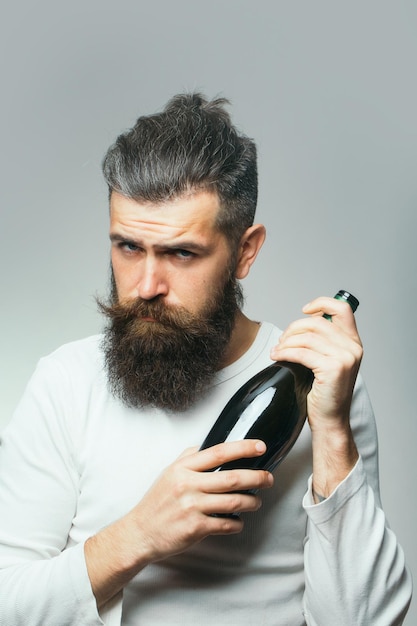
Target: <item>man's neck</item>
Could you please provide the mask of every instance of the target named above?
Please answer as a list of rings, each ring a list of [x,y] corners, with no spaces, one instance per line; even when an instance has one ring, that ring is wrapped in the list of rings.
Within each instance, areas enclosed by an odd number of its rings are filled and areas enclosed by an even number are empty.
[[[240,310],[236,317],[235,325],[224,357],[221,366],[222,368],[230,365],[242,356],[250,347],[256,338],[260,324],[247,318]]]

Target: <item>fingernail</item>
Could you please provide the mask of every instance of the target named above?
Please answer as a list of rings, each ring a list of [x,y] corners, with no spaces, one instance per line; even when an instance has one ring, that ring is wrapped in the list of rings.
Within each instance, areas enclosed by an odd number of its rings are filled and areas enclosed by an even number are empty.
[[[262,452],[264,452],[266,450],[266,446],[264,442],[260,441],[258,441],[255,446],[257,451]]]

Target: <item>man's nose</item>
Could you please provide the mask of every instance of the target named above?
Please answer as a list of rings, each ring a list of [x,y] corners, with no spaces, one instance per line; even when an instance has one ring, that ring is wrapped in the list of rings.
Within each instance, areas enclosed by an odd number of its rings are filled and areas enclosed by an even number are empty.
[[[143,265],[141,275],[138,282],[137,288],[138,296],[144,300],[151,300],[159,296],[165,296],[168,292],[168,286],[166,277],[162,265],[153,259],[145,259]]]

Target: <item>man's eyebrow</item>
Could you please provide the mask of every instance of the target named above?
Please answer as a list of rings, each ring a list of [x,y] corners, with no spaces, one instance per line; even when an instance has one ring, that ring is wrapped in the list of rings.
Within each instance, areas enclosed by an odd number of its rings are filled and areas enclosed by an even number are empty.
[[[168,250],[188,250],[194,252],[206,253],[213,249],[211,245],[199,243],[195,241],[187,240],[181,241],[169,241],[162,244],[158,244],[154,246],[155,249]]]
[[[110,233],[109,237],[112,242],[121,242],[138,243],[139,246],[139,242],[135,242],[132,238],[128,237],[126,237],[118,233]]]
[[[153,249],[159,251],[182,250],[182,249],[197,253],[206,254],[212,249],[211,245],[204,244],[190,240],[167,241],[163,243],[159,243],[152,246]],[[140,248],[145,246],[142,241],[134,238],[117,233],[110,233],[110,240],[115,243],[120,242],[132,244]]]

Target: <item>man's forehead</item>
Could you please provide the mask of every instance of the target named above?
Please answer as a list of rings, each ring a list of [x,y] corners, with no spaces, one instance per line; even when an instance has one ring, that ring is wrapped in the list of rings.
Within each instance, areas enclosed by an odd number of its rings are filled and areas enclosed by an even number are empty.
[[[119,241],[127,241],[139,247],[168,248],[186,248],[197,253],[206,254],[220,243],[226,237],[218,225],[219,202],[216,194],[205,192],[199,192],[194,194],[176,198],[163,203],[139,202],[116,193],[112,196],[110,219],[110,238],[115,244]]]

